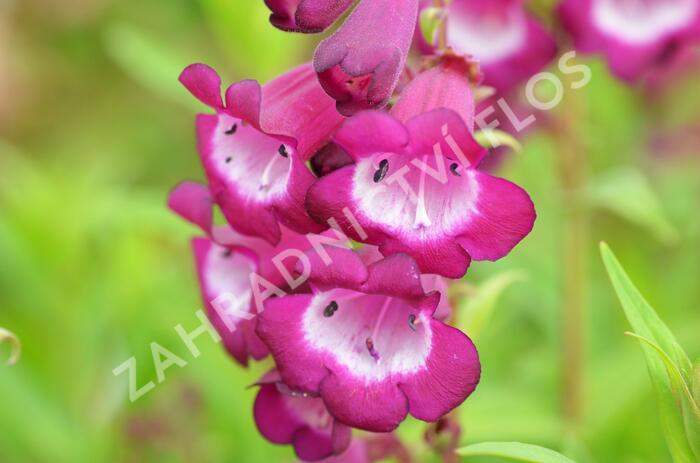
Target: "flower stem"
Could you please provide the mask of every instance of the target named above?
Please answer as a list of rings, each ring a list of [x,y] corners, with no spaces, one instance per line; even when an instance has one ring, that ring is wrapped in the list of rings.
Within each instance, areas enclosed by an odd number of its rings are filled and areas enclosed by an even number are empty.
[[[588,215],[583,196],[587,179],[587,161],[585,148],[580,136],[581,127],[576,120],[582,113],[580,95],[571,94],[567,99],[565,109],[561,114],[555,135],[559,148],[559,171],[564,203],[562,263],[563,290],[561,322],[562,348],[562,411],[567,433],[575,433],[581,421],[583,406],[583,393],[582,389],[584,372],[585,335],[586,318],[585,314],[587,283],[587,253],[589,241],[589,224]]]

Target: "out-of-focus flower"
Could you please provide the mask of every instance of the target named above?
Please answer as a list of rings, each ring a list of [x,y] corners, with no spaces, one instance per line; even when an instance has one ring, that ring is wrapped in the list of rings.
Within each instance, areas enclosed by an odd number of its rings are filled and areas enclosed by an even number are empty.
[[[193,95],[216,111],[216,115],[198,115],[197,120],[198,148],[214,199],[233,228],[242,233],[261,237],[274,244],[280,240],[280,223],[300,233],[313,232],[323,230],[308,217],[303,204],[307,189],[313,183],[314,177],[304,163],[329,139],[332,133],[342,121],[342,117],[336,112],[334,102],[321,88],[310,65],[303,65],[273,80],[262,87],[255,81],[245,80],[231,85],[226,92],[225,105],[221,97],[221,80],[214,70],[205,65],[195,64],[185,69],[179,79]]]
[[[612,72],[618,77],[627,81],[636,81],[659,67],[663,67],[676,58],[679,50],[700,39],[700,1],[696,0],[565,0],[560,7],[560,14],[565,27],[572,34],[577,50],[587,53],[600,52],[606,56]]]
[[[314,65],[323,88],[338,101],[337,107],[340,112],[346,115],[365,109],[382,107],[387,103],[397,85],[404,67],[414,32],[417,18],[418,0],[368,0],[360,3],[340,29],[320,44],[314,56]]]
[[[545,67],[553,60],[557,52],[557,46],[550,34],[534,19],[525,12],[522,0],[451,0],[447,12],[447,45],[460,54],[470,55],[479,61],[484,75],[484,84],[495,88],[502,93],[507,91],[522,83]],[[422,51],[433,52],[434,46],[422,42]],[[432,5],[431,0],[422,0],[421,7],[426,8]]]
[[[329,413],[321,398],[304,392],[294,391],[283,382],[278,372],[274,370],[264,376],[258,383],[260,388],[255,400],[253,411],[256,424],[261,434],[269,441],[278,444],[291,444],[299,458],[304,461],[316,461],[342,454],[349,446],[352,438],[351,428],[334,419]]]
[[[315,293],[268,299],[259,318],[257,331],[272,353],[283,381],[293,389],[318,394],[323,400],[332,416],[349,426],[376,432],[388,432],[395,428],[409,415],[433,422],[463,402],[476,387],[480,374],[478,355],[470,339],[460,331],[436,320],[433,316],[440,298],[439,293],[424,293],[417,264],[407,255],[397,254],[367,266],[358,254],[348,249],[325,247],[333,263],[327,266],[318,255],[310,254],[310,281]]]
[[[409,119],[405,124],[388,114],[376,112],[361,113],[348,120],[333,138],[354,159],[355,164],[344,167],[318,180],[308,191],[307,207],[311,216],[323,224],[329,217],[343,217],[343,209],[348,208],[366,232],[366,238],[358,235],[348,220],[338,221],[345,232],[354,239],[377,245],[385,256],[400,252],[411,255],[418,263],[422,272],[458,278],[465,274],[472,258],[478,260],[495,260],[504,256],[531,231],[535,218],[534,206],[526,192],[511,182],[483,173],[476,169],[486,152],[474,139],[462,118],[452,110],[437,109]]]

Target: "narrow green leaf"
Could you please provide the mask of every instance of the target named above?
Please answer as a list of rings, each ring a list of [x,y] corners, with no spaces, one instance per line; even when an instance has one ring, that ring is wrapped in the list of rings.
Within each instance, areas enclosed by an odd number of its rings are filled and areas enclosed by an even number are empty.
[[[635,287],[610,249],[605,243],[601,243],[601,254],[616,293],[622,304],[626,316],[636,334],[657,344],[661,350],[667,353],[669,358],[678,369],[683,378],[687,383],[690,369],[690,362],[687,356],[671,332]],[[676,463],[688,463],[696,461],[687,438],[680,403],[675,394],[663,362],[652,348],[645,345],[643,348],[651,379],[657,394],[660,416],[671,455]]]
[[[574,463],[574,461],[563,455],[550,449],[530,444],[526,444],[517,442],[484,442],[467,446],[456,450],[457,454],[463,456],[489,456],[507,458],[514,460],[532,463]]]
[[[677,366],[673,362],[668,355],[656,344],[650,340],[638,335],[634,333],[627,332],[626,334],[636,338],[656,351],[666,367],[667,371],[674,393],[679,396],[682,408],[683,420],[685,424],[688,441],[699,462],[700,460],[700,410],[689,388]]]
[[[496,148],[504,146],[508,147],[517,152],[521,151],[521,144],[511,135],[503,131],[495,129],[485,129],[474,133],[474,137],[479,144],[487,148]]]
[[[9,358],[6,363],[9,365],[14,365],[19,358],[20,353],[21,349],[21,345],[19,340],[16,335],[9,331],[5,329],[0,327],[0,343],[9,342],[11,347],[11,353]]]

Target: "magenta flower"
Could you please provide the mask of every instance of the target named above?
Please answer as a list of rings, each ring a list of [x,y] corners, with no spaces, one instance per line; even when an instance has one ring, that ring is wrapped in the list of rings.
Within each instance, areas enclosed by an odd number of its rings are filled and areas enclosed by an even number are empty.
[[[272,353],[283,381],[293,389],[319,395],[333,417],[349,426],[376,432],[387,432],[397,427],[409,413],[416,418],[429,421],[438,419],[464,401],[476,387],[480,376],[480,366],[476,349],[466,334],[435,319],[433,315],[440,299],[440,293],[424,293],[417,264],[407,255],[397,254],[367,266],[358,254],[344,248],[326,247],[333,263],[328,266],[315,254],[310,254],[311,267],[310,281],[315,293],[268,299],[259,317],[257,331]]]
[[[305,461],[315,461],[341,454],[349,447],[352,437],[350,428],[334,419],[329,413],[321,399],[303,392],[294,391],[283,383],[278,372],[273,370],[264,376],[259,382],[260,388],[255,400],[253,411],[255,421],[259,431],[269,441],[276,444],[292,444],[298,457]]]
[[[539,23],[525,12],[522,0],[452,0],[448,8],[447,27],[447,44],[458,53],[472,56],[480,62],[484,77],[484,84],[495,88],[500,92],[505,92],[520,84],[547,66],[556,57],[557,47],[552,37]],[[422,0],[422,8],[431,6],[431,0]],[[427,50],[432,52],[432,47],[428,46]]]
[[[318,73],[319,81],[328,94],[337,100],[337,108],[342,114],[349,115],[364,109],[383,107],[392,95],[402,73],[415,28],[417,18],[418,0],[367,0],[360,3],[340,29],[318,46],[314,58],[314,67]]]
[[[473,138],[463,119],[456,112],[446,109],[437,109],[409,119],[405,124],[388,114],[376,112],[361,113],[348,120],[333,138],[354,159],[355,164],[344,167],[318,180],[308,191],[307,207],[311,216],[324,224],[329,217],[335,217],[348,236],[379,246],[384,256],[400,252],[411,255],[423,271],[457,279],[465,274],[472,258],[478,260],[496,260],[504,256],[531,231],[535,218],[534,206],[526,192],[511,182],[480,172],[477,168],[486,152]],[[342,220],[345,207],[350,210],[367,235],[365,239],[357,234],[346,220]]]
[[[265,0],[265,3],[272,12],[270,18],[270,22],[280,29],[293,32],[316,33],[324,30],[336,21],[341,14],[352,4],[353,0]]]
[[[606,57],[613,74],[626,81],[636,81],[657,68],[665,65],[676,57],[679,51],[700,39],[700,2],[696,0],[565,0],[560,7],[560,14],[565,27],[572,35],[577,49],[585,53],[602,52]]]
[[[248,80],[233,84],[226,90],[226,104],[222,101],[220,93],[221,79],[210,67],[200,64],[194,64],[185,69],[180,77],[181,82],[199,99],[217,111],[215,115],[198,115],[197,120],[198,148],[214,199],[232,227],[241,233],[261,237],[274,244],[280,240],[280,223],[300,233],[323,230],[309,218],[303,206],[305,194],[315,178],[304,164],[329,138],[343,119],[334,109],[334,101],[323,92],[310,65],[304,65],[291,71],[261,87],[257,82]]]
[[[237,362],[245,366],[250,358],[258,360],[266,356],[269,351],[255,333],[255,321],[253,317],[257,310],[252,287],[251,275],[255,274],[279,288],[287,288],[285,277],[271,259],[286,249],[306,250],[311,246],[306,238],[282,228],[281,239],[277,246],[273,246],[263,239],[241,235],[229,227],[213,228],[212,211],[213,202],[208,187],[194,182],[183,182],[172,191],[169,197],[169,207],[187,221],[201,228],[209,238],[200,237],[194,238],[192,243],[202,296],[208,318],[221,337],[225,348]],[[293,272],[296,261],[283,261],[281,265],[289,275]]]
[[[401,97],[391,109],[391,114],[399,120],[405,122],[416,116],[434,109],[443,108],[450,109],[458,113],[471,133],[473,131],[474,123],[474,100],[469,79],[474,77],[475,70],[473,65],[460,56],[452,54],[448,54],[435,58],[434,66],[418,74],[401,92]]]

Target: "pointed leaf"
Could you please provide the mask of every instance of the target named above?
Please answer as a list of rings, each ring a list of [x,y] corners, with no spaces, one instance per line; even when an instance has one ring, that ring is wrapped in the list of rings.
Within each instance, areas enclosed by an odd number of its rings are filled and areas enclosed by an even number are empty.
[[[517,442],[484,442],[467,446],[456,450],[457,454],[463,456],[490,456],[506,458],[518,461],[533,463],[576,463],[567,457],[550,449],[530,444],[526,444]]]
[[[637,334],[657,344],[667,355],[680,372],[684,380],[688,380],[690,365],[689,359],[668,328],[635,287],[610,249],[605,243],[601,243],[601,251],[604,262],[616,293],[621,302],[627,318]],[[662,424],[671,455],[676,463],[690,463],[696,461],[687,438],[682,413],[663,362],[650,347],[645,346],[644,352],[652,382],[657,393]]]

